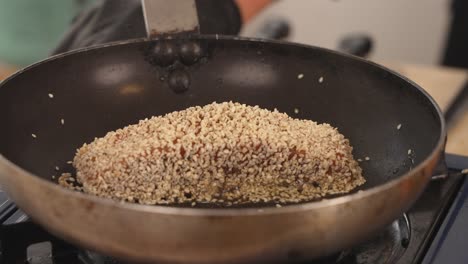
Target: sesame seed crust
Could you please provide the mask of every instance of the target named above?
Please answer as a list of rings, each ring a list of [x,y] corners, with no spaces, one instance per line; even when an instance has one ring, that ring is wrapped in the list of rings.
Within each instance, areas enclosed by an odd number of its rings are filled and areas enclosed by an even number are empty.
[[[287,114],[231,102],[225,102],[193,107],[161,116],[143,120],[136,124],[111,132],[78,149],[73,164],[77,172],[77,181],[81,184],[84,192],[108,198],[145,204],[208,203],[217,203],[227,205],[263,202],[289,203],[312,200],[332,194],[346,193],[365,182],[361,169],[352,156],[352,148],[346,138],[330,125],[290,118]]]

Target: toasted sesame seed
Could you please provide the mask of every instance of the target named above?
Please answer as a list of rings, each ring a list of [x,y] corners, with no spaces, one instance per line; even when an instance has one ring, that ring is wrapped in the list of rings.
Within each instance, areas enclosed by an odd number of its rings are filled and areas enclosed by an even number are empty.
[[[412,150],[410,149],[408,149],[408,153],[407,151],[408,155],[410,155],[412,154]]]
[[[72,164],[74,162],[70,161],[67,161],[67,164]]]
[[[53,97],[54,99],[54,94],[50,93],[49,92],[48,97],[52,99]]]
[[[298,114],[299,113],[299,109],[297,108],[295,108],[294,111],[295,114]]]
[[[239,204],[275,201],[279,203],[306,201],[332,194],[345,193],[363,184],[362,170],[352,156],[352,147],[347,139],[329,124],[321,124],[308,120],[295,119],[284,113],[274,112],[259,107],[227,102],[193,107],[184,110],[142,120],[138,123],[114,131],[83,146],[77,150],[73,163],[77,172],[76,177],[77,183],[82,184],[84,192],[121,201],[137,202],[145,204],[206,203],[218,203],[224,206]],[[59,182],[62,186],[78,188],[60,177]],[[314,179],[314,184],[299,181],[295,179]],[[71,176],[63,174],[65,179]],[[317,163],[321,165],[317,171]]]
[[[299,79],[303,79],[304,75],[305,74],[300,73],[302,74],[300,74],[296,77]]]
[[[60,122],[63,126],[65,122],[64,119],[61,119]]]
[[[191,205],[192,207],[196,206],[196,202],[192,202]]]
[[[324,80],[323,76],[322,78],[321,76],[318,81],[320,83],[322,83]]]
[[[32,134],[30,135],[34,138],[37,138],[37,135],[36,134]]]
[[[58,166],[55,166],[55,170],[58,170],[56,171],[60,170]]]
[[[365,157],[365,160],[368,161],[370,160],[370,157]]]
[[[57,177],[54,175],[52,175],[52,179],[55,179]]]
[[[277,209],[278,208],[281,208],[283,206],[280,204],[276,204]]]
[[[402,124],[398,124],[397,126],[397,130],[400,130],[402,126]]]
[[[71,179],[73,178],[71,174],[69,173],[63,173],[58,179],[58,181],[59,185],[66,187],[70,189],[75,190],[79,189],[79,187],[75,186]]]
[[[364,160],[360,159],[357,159],[358,162],[362,162]]]

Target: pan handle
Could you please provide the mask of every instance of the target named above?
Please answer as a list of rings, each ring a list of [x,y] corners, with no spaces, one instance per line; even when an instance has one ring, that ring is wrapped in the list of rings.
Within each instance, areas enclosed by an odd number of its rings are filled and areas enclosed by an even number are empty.
[[[192,33],[199,33],[199,23],[197,9],[195,0],[141,0],[144,16],[147,34],[147,38],[154,38],[160,35]]]

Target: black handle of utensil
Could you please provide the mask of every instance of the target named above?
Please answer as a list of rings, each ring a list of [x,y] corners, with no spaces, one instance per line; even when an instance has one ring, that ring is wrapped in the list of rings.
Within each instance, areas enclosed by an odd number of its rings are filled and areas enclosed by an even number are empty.
[[[460,170],[460,171],[468,169],[468,157],[466,156],[459,155],[455,154],[447,153],[445,154],[446,158],[446,163],[449,168],[453,169]]]
[[[445,111],[445,119],[448,124],[451,120],[451,119],[455,117],[460,108],[468,98],[468,81],[464,81],[466,82],[462,85],[462,88],[456,96],[454,100]]]
[[[464,175],[468,174],[468,157],[460,155],[453,154],[447,153],[443,153],[432,179],[442,179],[448,177],[448,168],[457,170],[461,171]],[[455,116],[455,114],[463,103],[468,97],[468,81],[463,84],[463,88],[456,97],[455,99],[445,112],[445,119],[447,123]]]
[[[456,175],[467,175],[468,173],[468,157],[466,156],[458,155],[449,153],[445,153],[440,160],[439,163],[434,172],[434,175],[432,176],[432,180],[437,180],[444,179],[450,175],[448,172],[448,168],[459,171],[461,172]]]

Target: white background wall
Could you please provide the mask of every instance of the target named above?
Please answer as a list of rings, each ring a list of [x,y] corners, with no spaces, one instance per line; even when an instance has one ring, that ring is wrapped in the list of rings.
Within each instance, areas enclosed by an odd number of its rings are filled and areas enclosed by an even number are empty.
[[[261,23],[273,16],[282,16],[289,20],[293,30],[290,40],[330,48],[336,48],[340,38],[348,33],[357,32],[369,33],[375,40],[375,49],[370,59],[400,61],[425,64],[434,64],[439,62],[444,45],[449,23],[450,7],[450,0],[281,0],[266,10],[258,17],[244,28],[243,35],[252,35]]]

